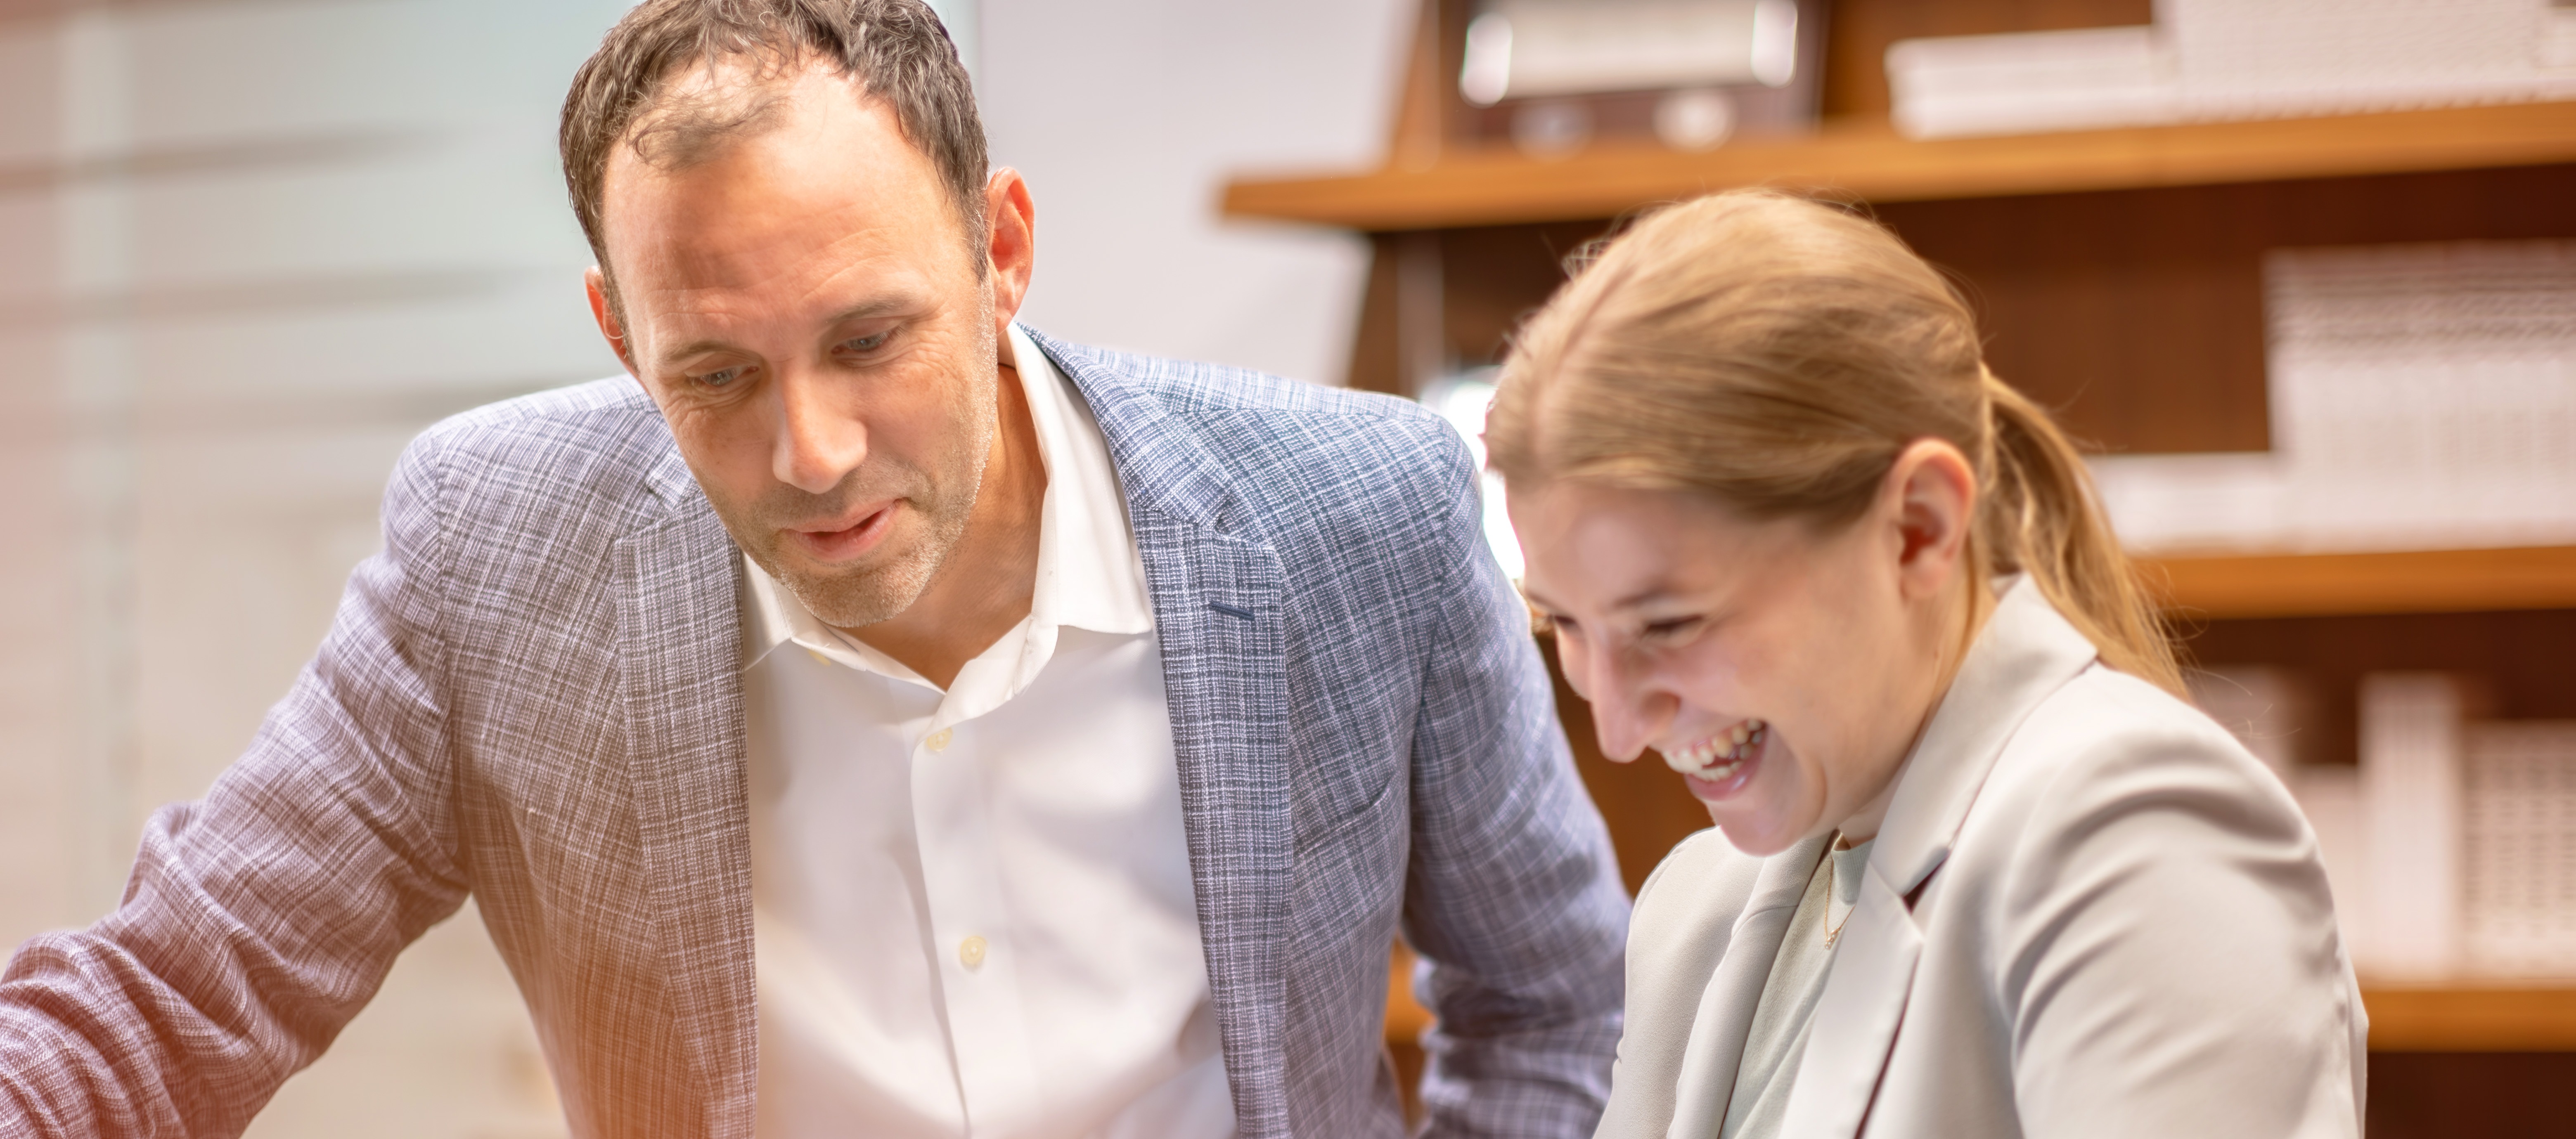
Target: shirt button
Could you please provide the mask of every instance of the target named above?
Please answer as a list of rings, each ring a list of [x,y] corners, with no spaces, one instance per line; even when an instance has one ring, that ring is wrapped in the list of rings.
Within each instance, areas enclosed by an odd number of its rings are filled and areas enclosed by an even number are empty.
[[[929,735],[925,741],[925,745],[933,752],[944,752],[953,740],[953,729],[942,729]]]
[[[969,935],[960,942],[958,953],[961,963],[968,969],[977,968],[984,961],[987,950],[987,943],[982,937]]]

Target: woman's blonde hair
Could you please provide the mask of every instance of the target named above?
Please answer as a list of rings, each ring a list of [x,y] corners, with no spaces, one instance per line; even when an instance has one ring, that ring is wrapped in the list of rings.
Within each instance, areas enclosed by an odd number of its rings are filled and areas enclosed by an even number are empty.
[[[1561,480],[1703,495],[1754,519],[1802,518],[1830,528],[1859,518],[1903,449],[1926,437],[1950,441],[1976,466],[1981,494],[1966,550],[1976,576],[2023,571],[2112,666],[2179,693],[2179,669],[2159,617],[2101,511],[2079,453],[2043,410],[1985,369],[1972,311],[1951,284],[1880,225],[1835,207],[1771,191],[1737,190],[1660,209],[1579,258],[1575,277],[1515,335],[1485,432],[1491,462],[1509,483]]]

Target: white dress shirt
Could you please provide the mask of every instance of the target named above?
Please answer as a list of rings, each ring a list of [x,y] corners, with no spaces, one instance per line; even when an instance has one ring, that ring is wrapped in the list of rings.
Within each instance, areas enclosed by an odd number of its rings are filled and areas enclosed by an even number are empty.
[[[897,661],[827,627],[754,565],[745,610],[759,1064],[756,1135],[763,1139],[818,1136],[1208,1138],[1232,1135],[1234,1119],[1203,958],[1158,648],[1139,556],[1104,440],[1081,396],[1014,325],[1009,338],[1047,472],[1032,614],[964,666],[945,693]]]

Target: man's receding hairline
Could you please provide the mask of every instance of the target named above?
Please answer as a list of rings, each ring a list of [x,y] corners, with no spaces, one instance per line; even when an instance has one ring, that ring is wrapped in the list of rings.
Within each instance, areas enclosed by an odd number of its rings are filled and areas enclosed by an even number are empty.
[[[785,128],[787,116],[782,110],[793,101],[786,91],[818,67],[855,92],[854,107],[883,110],[901,144],[930,167],[940,202],[969,243],[968,262],[978,282],[988,275],[983,249],[975,247],[981,216],[969,217],[939,172],[938,157],[910,136],[898,105],[828,53],[805,51],[801,63],[779,61],[754,68],[739,85],[763,100],[741,120],[725,129],[696,155],[667,164],[644,152],[640,140],[663,115],[676,87],[693,75],[712,77],[716,68],[728,60],[744,60],[756,53],[737,53],[701,59],[672,72],[671,78],[656,86],[621,136],[611,142],[599,175],[599,265],[605,297],[615,321],[631,343],[632,336],[609,252],[614,180],[621,165],[638,166],[657,174],[679,174],[720,160],[734,148]]]
[[[622,151],[657,169],[679,171],[710,162],[724,153],[730,143],[758,138],[783,127],[783,109],[793,103],[792,88],[819,70],[855,91],[855,105],[863,108],[875,103],[893,114],[897,136],[936,168],[937,158],[905,129],[900,111],[864,77],[833,55],[808,49],[792,59],[774,50],[758,49],[698,59],[672,71],[668,78],[652,87],[620,136],[611,143],[607,162],[602,169],[602,190]],[[673,119],[688,114],[692,103],[701,120],[731,113],[732,122],[701,122],[708,146],[688,147],[667,164],[646,153],[645,137],[691,126]]]

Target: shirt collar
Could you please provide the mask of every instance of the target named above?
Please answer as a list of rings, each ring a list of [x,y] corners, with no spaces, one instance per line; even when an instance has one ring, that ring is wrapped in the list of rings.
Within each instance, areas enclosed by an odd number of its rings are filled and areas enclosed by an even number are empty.
[[[1083,397],[1015,322],[1008,329],[1009,356],[1026,397],[1048,481],[1041,504],[1040,539],[1029,628],[1046,630],[1042,640],[1051,648],[1054,628],[1072,626],[1115,635],[1143,634],[1152,630],[1151,606],[1139,553],[1104,436]],[[812,651],[899,679],[927,683],[908,667],[821,622],[779,582],[746,556],[745,596],[741,599],[746,635],[745,669],[782,644],[795,641]],[[1026,661],[1029,671],[1045,662]]]
[[[1040,548],[1031,617],[1040,624],[1078,627],[1109,634],[1142,634],[1154,627],[1143,568],[1116,471],[1099,425],[1081,394],[1016,323],[1009,327],[1009,338],[1048,474],[1040,526]]]

